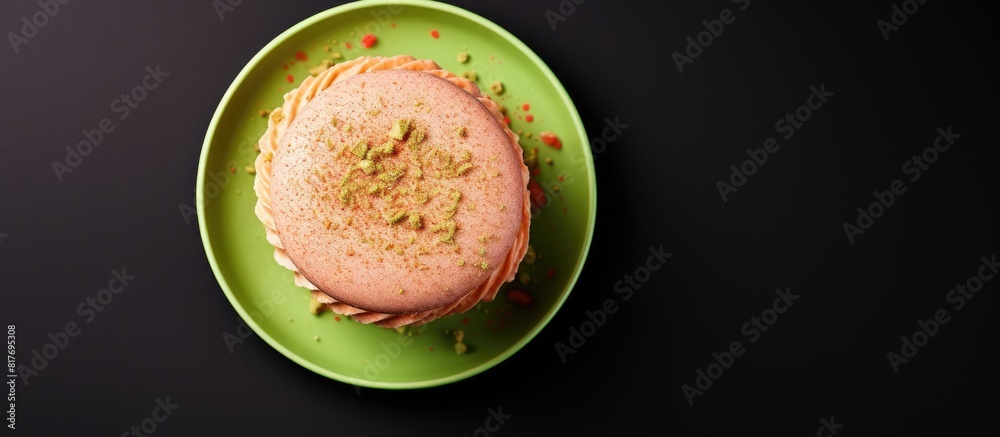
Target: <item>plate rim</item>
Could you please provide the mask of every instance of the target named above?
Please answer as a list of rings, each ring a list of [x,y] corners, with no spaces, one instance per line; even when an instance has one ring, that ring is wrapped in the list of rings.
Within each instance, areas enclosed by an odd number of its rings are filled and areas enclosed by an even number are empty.
[[[196,178],[196,208],[202,245],[216,280],[230,304],[249,327],[270,346],[287,358],[310,371],[331,379],[361,387],[385,389],[417,389],[445,385],[469,378],[498,365],[528,344],[548,325],[573,291],[588,259],[596,223],[597,182],[595,168],[588,138],[577,108],[561,83],[544,61],[517,37],[488,19],[458,6],[426,0],[360,0],[321,11],[300,21],[275,37],[258,51],[239,72],[219,102],[208,127],[200,155]],[[222,114],[251,71],[258,67],[262,60],[284,41],[316,23],[340,14],[381,5],[385,6],[396,5],[426,8],[459,16],[486,28],[510,43],[533,62],[552,85],[567,108],[582,146],[587,176],[590,181],[588,221],[580,257],[562,295],[528,332],[510,346],[488,360],[464,371],[437,378],[414,381],[395,382],[360,379],[328,369],[303,357],[287,348],[256,323],[234,294],[220,269],[208,230],[204,189],[207,172],[207,162]]]

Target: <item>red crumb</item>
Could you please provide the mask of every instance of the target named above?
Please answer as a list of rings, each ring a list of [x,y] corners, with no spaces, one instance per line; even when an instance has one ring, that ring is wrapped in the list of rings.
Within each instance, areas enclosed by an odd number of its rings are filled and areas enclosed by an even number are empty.
[[[537,207],[540,208],[547,205],[547,201],[546,196],[540,185],[534,179],[530,179],[527,186],[529,193],[531,202]]]
[[[295,58],[301,61],[307,61],[308,59],[308,57],[304,52],[300,51],[295,54]]]
[[[395,28],[396,27],[396,23],[392,23],[391,26],[391,27]]]
[[[531,176],[535,176],[539,174],[541,170],[541,169],[537,167],[531,170]]]
[[[554,268],[550,268],[546,273],[547,277],[549,278],[553,278],[556,274],[556,269]]]
[[[335,321],[339,322],[341,320],[339,316],[335,316]]]
[[[353,46],[352,45],[350,42],[345,42],[345,47],[348,49],[352,49]]]
[[[531,306],[533,300],[531,295],[523,291],[519,290],[509,290],[507,294],[507,299],[512,302],[522,307],[526,308]]]
[[[235,174],[236,170],[235,167],[230,167],[229,170],[230,173]]]
[[[525,116],[525,120],[528,122],[532,122],[534,119],[534,117],[533,116],[529,114],[530,115]]]
[[[286,78],[287,82],[292,83],[294,82],[294,77],[290,74],[286,76]]]
[[[509,117],[504,116],[506,117],[503,118],[503,122],[505,125],[509,125],[511,121],[510,121]]]
[[[544,131],[538,134],[539,139],[545,144],[557,149],[561,149],[562,147],[561,141],[559,139],[556,135],[548,131]]]
[[[527,111],[531,110],[530,109],[530,107],[529,103],[524,103],[522,106],[522,110]]]
[[[288,70],[289,66],[288,68],[288,64],[284,64],[283,67],[283,69]]]
[[[375,35],[370,33],[365,35],[364,35],[361,41],[362,45],[366,48],[370,48],[376,44],[377,43],[377,39]]]
[[[430,35],[434,38],[436,39],[439,38],[440,35],[438,31],[436,30],[431,30]]]
[[[468,317],[466,317],[462,319],[462,324],[465,325],[469,324],[470,322],[470,318]]]
[[[562,175],[561,174],[558,178],[559,181],[562,182],[564,181],[564,176]]]

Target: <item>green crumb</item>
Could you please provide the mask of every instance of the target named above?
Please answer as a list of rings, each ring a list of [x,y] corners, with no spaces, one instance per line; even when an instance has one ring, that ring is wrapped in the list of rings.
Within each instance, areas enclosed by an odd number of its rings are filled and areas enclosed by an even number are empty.
[[[484,234],[477,237],[478,241],[483,242],[485,242],[488,237],[486,234]]]
[[[352,125],[348,124],[343,128],[344,132],[350,132],[352,129]]]
[[[334,116],[331,120],[331,125],[335,127],[338,127],[339,123],[339,120],[335,117]]]
[[[313,338],[315,342],[319,342],[320,340],[320,338],[316,335],[315,334]]]
[[[413,244],[415,243],[415,238],[416,237],[412,236],[408,238],[408,243],[412,245]],[[414,216],[411,216],[411,220],[412,222],[412,217]]]
[[[452,191],[452,194],[451,192],[450,196],[455,202],[458,202],[461,198],[461,192],[457,191]]]
[[[269,111],[264,109],[260,109],[258,112],[258,113],[261,117],[265,118],[269,116]]]
[[[478,251],[479,255],[484,257],[486,252],[485,247],[480,247]]]
[[[399,140],[403,140],[403,139],[410,129],[410,120],[398,120],[393,123],[390,132],[390,137]]]
[[[457,177],[458,176],[462,175],[472,168],[472,164],[470,163],[464,163],[456,169],[455,173]]]
[[[331,54],[331,58],[334,59],[340,59],[343,57],[339,52],[335,52]]]
[[[422,227],[422,220],[420,215],[414,213],[409,215],[409,219],[408,221],[410,228],[414,229],[418,229]],[[411,237],[410,243],[413,244],[413,237]]]
[[[406,142],[410,149],[415,151],[419,149],[419,144],[423,142],[425,138],[426,132],[422,130],[414,130],[409,136]]]
[[[378,193],[386,188],[385,184],[380,183],[376,183],[368,186],[367,192],[373,195]]]
[[[454,346],[455,351],[457,355],[461,355],[465,354],[468,350],[468,346],[463,343],[456,343]]]
[[[377,116],[380,112],[380,110],[376,108],[372,109],[367,112],[369,116]]]
[[[375,170],[375,166],[373,161],[369,159],[365,159],[360,161],[358,165],[364,172],[366,174],[372,174]]]
[[[395,150],[393,142],[389,141],[385,143],[378,147],[371,148],[366,155],[366,159],[372,160],[376,157],[384,155],[389,155],[393,154]]]
[[[523,261],[526,265],[533,265],[536,260],[536,253],[533,246],[529,245],[524,256]]]
[[[255,167],[251,165],[248,165],[244,167],[247,174],[253,175],[257,172],[256,171]]]
[[[461,75],[460,76],[466,79],[473,81],[477,81],[478,77],[476,72],[474,71],[468,71],[461,73]]]
[[[503,115],[507,115],[507,110],[506,106],[503,105],[498,103],[498,111]]]
[[[406,330],[406,327],[402,326],[394,328],[394,330],[399,334],[405,334]]]
[[[390,216],[386,217],[387,222],[390,224],[394,224],[398,222],[403,219],[406,215],[406,212],[402,210],[396,212]]]
[[[461,53],[458,53],[456,58],[459,63],[465,63],[469,60],[469,56],[468,54],[464,52],[459,52]]]
[[[399,289],[398,289],[397,293],[399,294],[403,294],[404,292],[405,291],[401,288]]]
[[[483,269],[483,270],[487,270],[489,267],[487,263],[488,262],[483,261],[483,262],[479,264],[479,267]]]
[[[532,148],[528,153],[524,160],[526,166],[530,169],[534,169],[537,165],[538,156],[539,150],[538,148]]]
[[[321,63],[313,67],[308,69],[309,74],[314,77],[319,75],[319,74],[333,66],[335,64],[331,60],[325,59],[321,61]]]
[[[332,222],[328,219],[324,219],[322,222],[323,227],[326,229],[330,229],[332,224]]]
[[[351,150],[354,155],[361,159],[365,158],[368,152],[369,148],[367,143],[363,140],[359,140],[356,144]]]
[[[533,134],[530,132],[529,132],[525,134],[526,137],[530,139],[531,137],[532,139]]]
[[[464,266],[465,264],[465,260],[459,260],[457,264],[459,265],[457,266]]]
[[[323,311],[324,305],[314,298],[311,298],[309,306],[309,312],[315,315],[318,315]]]
[[[504,211],[506,209],[506,205],[505,204],[501,204],[499,209],[501,210],[499,211]]]
[[[560,185],[553,185],[551,188],[553,192],[559,192],[561,188]]]
[[[431,228],[431,231],[436,233],[441,232],[445,233],[438,239],[442,242],[449,243],[454,243],[454,236],[457,230],[457,225],[453,220],[449,220],[438,224]]]
[[[522,284],[526,285],[530,284],[531,280],[531,279],[530,275],[526,272],[522,272],[520,276],[520,280]]]
[[[504,93],[504,89],[503,84],[499,81],[494,81],[490,86],[490,90],[494,93],[499,95],[500,94]]]
[[[392,171],[384,172],[378,175],[379,179],[386,182],[394,182],[402,176],[404,172],[403,170],[394,170]]]
[[[472,157],[472,155],[470,151],[465,151],[460,155],[461,161],[470,161]]]
[[[467,131],[466,127],[463,126],[456,129],[456,135],[459,137],[463,137],[463,138],[467,136]]]
[[[553,159],[550,157],[546,157],[545,159],[545,163],[550,166],[553,165]]]

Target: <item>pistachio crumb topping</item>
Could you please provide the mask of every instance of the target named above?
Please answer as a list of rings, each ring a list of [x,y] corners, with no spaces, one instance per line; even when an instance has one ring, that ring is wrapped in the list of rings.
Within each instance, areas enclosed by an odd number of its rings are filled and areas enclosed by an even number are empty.
[[[367,143],[363,140],[359,140],[351,149],[352,153],[359,158],[363,159],[367,155],[369,148]]]
[[[488,263],[485,261],[484,261],[480,263],[479,266],[481,269],[486,270],[489,268]]]
[[[465,260],[463,259],[464,260],[459,260],[458,262],[458,266],[464,266],[465,264]]]
[[[456,60],[460,63],[465,63],[469,60],[469,56],[466,52],[461,52],[457,54]]]
[[[456,135],[459,137],[463,138],[467,136],[467,131],[466,127],[462,126],[456,129]]]
[[[494,81],[490,86],[490,90],[496,94],[501,94],[505,91],[504,90],[503,84],[499,81]]]
[[[244,167],[247,174],[253,175],[257,172],[256,171],[255,167],[251,165],[248,165]]]
[[[422,220],[419,214],[411,213],[408,221],[410,228],[414,229],[418,229],[422,227]],[[413,236],[410,242],[412,244]]]
[[[358,167],[362,169],[365,174],[372,174],[375,170],[375,165],[373,161],[368,159],[365,159],[359,162]]]
[[[400,210],[385,218],[389,224],[394,224],[398,222],[403,219],[406,215],[406,211]]]
[[[410,120],[396,120],[393,124],[390,130],[390,137],[399,140],[403,140],[405,136],[410,130]]]
[[[461,75],[460,76],[471,81],[477,81],[478,77],[476,72],[474,71],[468,71],[461,73]]]

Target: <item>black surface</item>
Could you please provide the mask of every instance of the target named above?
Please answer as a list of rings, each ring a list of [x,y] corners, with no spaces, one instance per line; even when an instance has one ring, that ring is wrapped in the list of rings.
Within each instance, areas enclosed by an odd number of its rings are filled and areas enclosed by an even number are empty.
[[[3,435],[120,435],[150,416],[158,398],[180,404],[155,435],[366,435],[371,434],[472,435],[500,405],[509,416],[496,435],[815,435],[823,417],[844,425],[837,435],[990,435],[997,406],[999,281],[989,281],[961,311],[945,299],[950,290],[976,273],[982,256],[994,256],[999,246],[996,28],[983,4],[928,1],[885,41],[875,22],[890,19],[893,2],[751,2],[745,12],[731,1],[680,2],[651,6],[638,2],[585,1],[553,31],[544,14],[560,1],[456,2],[510,30],[545,60],[571,93],[591,137],[599,138],[607,116],[629,127],[595,159],[599,183],[598,227],[587,266],[572,296],[550,325],[520,353],[485,374],[441,388],[401,392],[361,389],[326,379],[295,365],[254,336],[230,354],[219,335],[234,331],[238,319],[210,272],[195,223],[185,224],[176,205],[191,202],[199,151],[211,116],[231,80],[255,53],[282,30],[335,4],[327,2],[242,2],[220,22],[211,1],[69,2],[18,52],[0,46],[0,181],[0,270],[3,325],[15,324],[20,364],[69,321],[82,322],[76,306],[105,286],[113,268],[123,268],[136,279],[26,386],[17,380],[16,429]],[[110,113],[108,103],[140,81],[146,65],[159,65],[171,75],[61,183],[49,164]],[[680,74],[670,57],[724,8],[734,9],[736,20]],[[725,203],[715,185],[770,136],[782,147]],[[908,189],[852,246],[841,228],[898,178]],[[886,356],[941,307],[951,320],[896,374]],[[563,364],[554,347],[609,297],[621,308]],[[681,390],[735,340],[746,350],[691,406]],[[752,345],[740,327],[772,304],[775,289],[788,287],[799,299]],[[789,140],[775,132],[775,120],[805,103],[813,85],[835,93]],[[939,126],[962,135],[916,182],[903,173],[903,163],[933,144]],[[661,246],[674,256],[625,302],[614,286],[646,261],[648,248]],[[0,32],[19,32],[21,17],[40,10],[33,0],[0,5]]]

